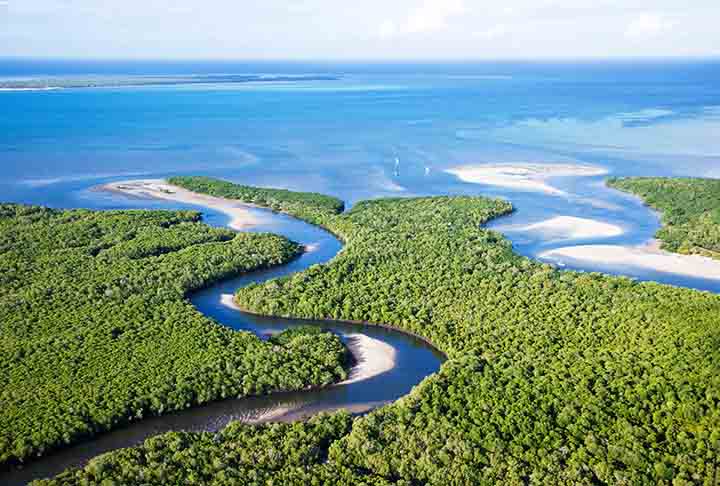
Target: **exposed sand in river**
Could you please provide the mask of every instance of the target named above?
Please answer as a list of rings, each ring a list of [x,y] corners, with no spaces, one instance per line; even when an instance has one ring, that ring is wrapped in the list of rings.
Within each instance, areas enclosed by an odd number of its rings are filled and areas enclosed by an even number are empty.
[[[606,170],[600,167],[583,165],[561,164],[549,164],[530,163],[524,164],[465,165],[444,170],[465,182],[490,185],[527,191],[543,192],[547,194],[559,196],[568,196],[569,194],[550,185],[548,179],[560,177],[596,176],[606,174]]]
[[[237,305],[234,300],[234,295],[232,294],[222,294],[221,297],[220,301],[223,306],[230,308],[234,310],[241,311],[241,309]]]
[[[681,275],[690,277],[715,280],[720,280],[720,261],[702,256],[671,253],[660,249],[656,239],[647,244],[638,246],[598,245],[571,246],[551,250],[541,253],[538,257],[561,263],[571,263],[583,265],[592,264],[604,264],[614,266],[629,266],[647,270]]]
[[[257,215],[250,211],[247,205],[230,199],[216,197],[200,194],[172,185],[161,179],[147,179],[116,182],[103,185],[100,189],[135,197],[154,198],[204,206],[221,212],[230,217],[229,227],[236,230],[242,230],[256,225],[261,222]]]
[[[363,334],[351,334],[345,336],[349,339],[348,347],[355,358],[357,364],[350,370],[348,379],[338,384],[341,385],[363,381],[382,374],[394,368],[396,363],[396,351],[394,347],[382,341],[370,337]]]
[[[359,333],[345,335],[348,341],[347,345],[357,364],[350,370],[348,378],[344,381],[337,384],[340,385],[354,383],[369,379],[391,370],[396,366],[396,351],[394,347],[384,342]],[[222,305],[235,310],[241,310],[234,300],[233,294],[222,294],[221,299]]]
[[[566,216],[559,216],[527,225],[508,225],[495,227],[494,229],[505,232],[512,233],[527,233],[540,236],[545,240],[550,241],[558,241],[597,238],[607,238],[621,235],[625,232],[622,227],[608,223],[591,219]]]

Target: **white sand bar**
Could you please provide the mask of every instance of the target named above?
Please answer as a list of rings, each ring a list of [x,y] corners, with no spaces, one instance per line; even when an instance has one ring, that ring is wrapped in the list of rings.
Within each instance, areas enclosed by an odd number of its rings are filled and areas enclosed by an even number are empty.
[[[601,264],[611,266],[630,266],[646,270],[668,273],[703,279],[720,280],[720,261],[713,259],[696,255],[683,255],[660,250],[655,240],[649,244],[637,246],[601,245],[570,246],[551,250],[539,254],[540,258],[561,263],[572,263],[581,265],[594,264]]]
[[[543,192],[550,195],[566,196],[567,193],[554,187],[548,183],[549,179],[559,177],[570,177],[595,176],[607,174],[607,170],[600,167],[583,165],[561,164],[548,164],[531,163],[523,164],[466,165],[444,170],[465,182],[497,186],[512,189],[527,191]]]
[[[259,224],[260,220],[254,213],[249,210],[248,206],[235,200],[210,196],[196,193],[180,187],[172,185],[161,179],[147,179],[145,180],[134,180],[109,183],[101,187],[102,190],[114,192],[136,197],[147,197],[203,206],[219,211],[230,217],[229,227],[235,230],[242,230]]]
[[[356,364],[350,371],[348,378],[344,381],[337,384],[339,385],[350,384],[366,380],[382,374],[394,368],[396,364],[396,351],[394,347],[384,342],[358,333],[346,335],[348,339],[348,348],[355,358]],[[221,299],[222,305],[235,310],[241,310],[235,302],[233,294],[222,294]]]
[[[241,310],[239,306],[235,303],[233,294],[222,294],[221,297],[221,304],[226,307],[235,310],[239,311]]]
[[[582,218],[567,216],[560,216],[527,225],[516,225],[500,226],[495,229],[505,232],[512,233],[528,233],[532,235],[537,235],[548,241],[556,241],[597,238],[606,238],[618,236],[624,233],[623,228],[616,225],[591,219]]]
[[[382,341],[370,337],[363,334],[351,334],[346,336],[349,340],[348,347],[355,358],[356,364],[350,371],[348,379],[338,384],[341,385],[363,381],[382,374],[394,368],[396,363],[396,351],[394,347]]]

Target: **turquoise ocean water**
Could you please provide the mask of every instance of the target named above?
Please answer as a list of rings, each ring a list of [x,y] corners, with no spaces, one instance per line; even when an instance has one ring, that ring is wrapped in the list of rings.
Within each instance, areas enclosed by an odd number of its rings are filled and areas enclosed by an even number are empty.
[[[326,63],[92,62],[6,60],[0,63],[0,82],[28,78],[47,80],[52,87],[68,79],[122,79],[143,75],[192,76],[200,80],[210,75],[321,76],[329,79],[255,83],[220,83],[86,88],[39,91],[0,91],[0,198],[4,200],[63,207],[123,207],[161,203],[136,203],[100,195],[88,189],[109,180],[181,174],[206,174],[250,184],[325,192],[352,202],[371,197],[435,194],[484,194],[511,198],[519,211],[503,224],[531,223],[559,215],[578,216],[622,225],[627,231],[622,237],[576,242],[641,244],[658,229],[658,218],[637,201],[602,187],[602,177],[557,180],[557,186],[574,196],[570,198],[464,183],[443,170],[460,165],[491,163],[578,163],[602,166],[614,175],[720,176],[720,60],[593,62],[512,62],[445,64],[334,64]],[[636,277],[717,290],[718,284],[630,269],[600,268]],[[524,235],[510,235],[518,251],[531,256],[555,244]]]

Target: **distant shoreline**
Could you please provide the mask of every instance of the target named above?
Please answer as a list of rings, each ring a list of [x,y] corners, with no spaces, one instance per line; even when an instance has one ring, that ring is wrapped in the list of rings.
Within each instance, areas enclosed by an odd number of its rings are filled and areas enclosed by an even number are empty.
[[[25,91],[114,87],[138,87],[221,84],[236,85],[286,83],[306,82],[339,81],[341,77],[332,75],[272,75],[218,74],[204,74],[179,76],[175,75],[145,75],[88,76],[27,77],[26,79],[4,80],[0,76],[0,91]]]

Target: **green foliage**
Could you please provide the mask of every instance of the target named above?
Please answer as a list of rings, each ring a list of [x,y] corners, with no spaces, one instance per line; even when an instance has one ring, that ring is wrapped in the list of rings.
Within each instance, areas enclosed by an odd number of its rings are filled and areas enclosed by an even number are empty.
[[[217,197],[236,199],[247,203],[269,208],[275,211],[287,213],[315,222],[322,217],[341,213],[344,209],[344,203],[337,198],[317,193],[299,192],[277,189],[259,188],[234,184],[230,182],[202,176],[183,176],[168,179],[169,183],[195,192],[207,194]]]
[[[349,432],[352,421],[347,413],[342,412],[332,415],[318,415],[308,421],[290,424],[250,425],[234,423],[218,434],[202,433],[172,432],[147,439],[143,445],[98,456],[82,469],[68,471],[52,480],[36,481],[34,486],[102,485],[113,484],[126,486],[163,485],[172,484],[217,486],[226,485],[298,485],[347,485],[390,486],[386,480],[366,474],[360,474],[348,468],[325,462],[330,444]]]
[[[186,293],[239,273],[285,263],[299,254],[299,245],[270,234],[239,234],[202,225],[197,212],[52,210],[47,208],[7,204],[0,206],[0,463],[29,459],[47,450],[146,416],[181,409],[212,400],[326,385],[345,378],[346,351],[338,337],[323,333],[299,331],[273,342],[264,342],[250,333],[230,330],[201,315],[186,299]]]
[[[670,251],[688,254],[698,254],[720,259],[720,179],[678,179],[656,178],[612,178],[608,183],[611,187],[638,195],[650,206],[662,212],[663,226],[656,235],[662,242],[662,247]]]
[[[238,440],[244,456],[231,451],[212,478],[199,471],[213,460],[223,461],[229,445],[220,438],[185,437],[183,444],[205,443],[203,453],[174,456],[166,452],[150,460],[144,447],[104,455],[100,472],[67,472],[57,484],[100,484],[100,478],[132,484],[133,477],[147,478],[169,460],[168,483],[255,484],[393,484],[409,485],[524,484],[629,484],[717,485],[720,480],[720,296],[593,273],[562,272],[514,254],[509,241],[480,225],[513,209],[507,202],[466,196],[383,200],[360,203],[345,215],[292,208],[284,210],[327,227],[348,242],[344,250],[327,265],[315,266],[303,273],[241,290],[235,298],[244,307],[259,313],[317,319],[331,318],[392,324],[426,337],[448,354],[448,362],[407,396],[348,424],[341,416],[317,418],[305,424],[267,426],[259,429],[234,424],[228,436],[255,437]],[[313,428],[326,419],[335,424],[329,434]],[[306,431],[309,435],[296,443],[294,431]],[[128,476],[118,471],[128,463]]]
[[[301,274],[240,290],[235,299],[253,312],[308,318],[346,319],[391,324],[426,337],[450,356],[439,374],[431,377],[408,396],[357,421],[350,433],[332,446],[330,456],[334,464],[413,484],[663,484],[717,484],[720,446],[720,296],[599,274],[564,272],[513,254],[510,244],[499,234],[480,228],[482,222],[511,210],[507,203],[479,198],[452,197],[369,201],[327,224],[349,242],[343,251],[327,265],[314,267]]]

